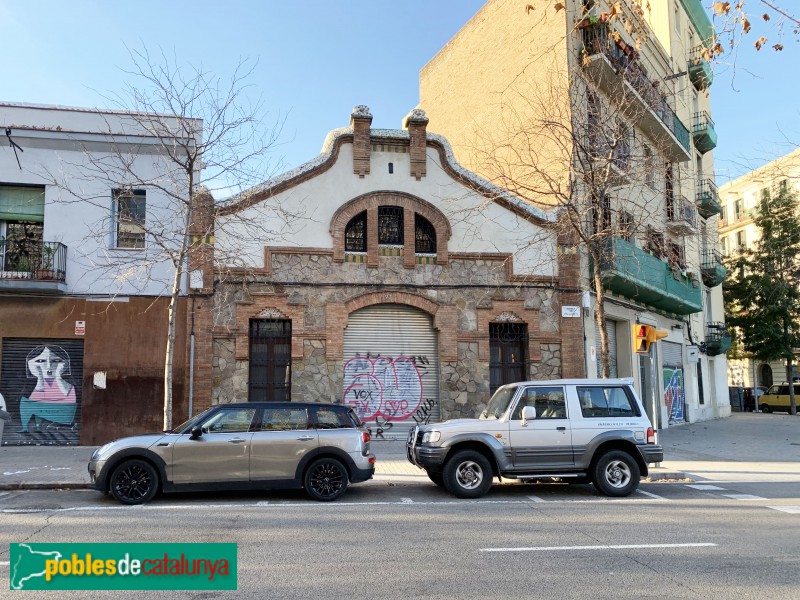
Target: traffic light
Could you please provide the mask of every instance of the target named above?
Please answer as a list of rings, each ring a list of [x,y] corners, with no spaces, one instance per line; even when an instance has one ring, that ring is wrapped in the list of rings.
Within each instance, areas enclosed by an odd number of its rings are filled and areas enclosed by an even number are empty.
[[[634,352],[638,354],[649,354],[650,345],[658,340],[668,336],[669,332],[665,330],[659,330],[652,326],[639,324],[633,325],[633,338]]]

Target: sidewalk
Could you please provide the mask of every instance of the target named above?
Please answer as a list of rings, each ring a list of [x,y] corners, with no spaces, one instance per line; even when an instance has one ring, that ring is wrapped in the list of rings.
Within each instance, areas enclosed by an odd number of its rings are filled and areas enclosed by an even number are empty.
[[[800,417],[777,414],[734,413],[730,418],[671,427],[660,433],[660,442],[664,448],[665,459],[659,468],[650,467],[651,479],[671,479],[684,478],[713,481],[775,481],[800,482]],[[88,487],[87,463],[94,447],[36,446],[1,446],[0,451],[0,489],[63,489]],[[373,441],[372,449],[377,458],[375,478],[367,484],[428,484],[426,473],[406,461],[404,443],[399,441]]]

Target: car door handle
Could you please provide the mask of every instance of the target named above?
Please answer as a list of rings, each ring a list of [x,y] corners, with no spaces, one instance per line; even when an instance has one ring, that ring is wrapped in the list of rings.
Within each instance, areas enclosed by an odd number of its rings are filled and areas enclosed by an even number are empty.
[[[229,443],[233,443],[236,444],[241,443],[246,441],[245,439],[241,438],[233,438],[228,440]]]
[[[302,436],[295,438],[299,441],[310,441],[316,438],[313,437],[315,436]]]
[[[562,426],[558,427],[557,426],[557,431],[566,431],[566,427]]]

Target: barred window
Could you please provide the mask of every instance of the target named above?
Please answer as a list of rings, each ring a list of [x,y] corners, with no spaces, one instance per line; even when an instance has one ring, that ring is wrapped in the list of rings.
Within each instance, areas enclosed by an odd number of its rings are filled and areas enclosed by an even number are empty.
[[[367,239],[366,235],[367,225],[367,212],[363,211],[351,219],[347,225],[345,231],[345,252],[366,252],[367,248]]]
[[[436,253],[436,233],[434,228],[430,222],[419,214],[415,214],[415,253],[428,254]]]
[[[404,242],[404,226],[403,215],[404,211],[402,207],[392,206],[381,206],[378,210],[378,243],[386,245],[402,245]]]

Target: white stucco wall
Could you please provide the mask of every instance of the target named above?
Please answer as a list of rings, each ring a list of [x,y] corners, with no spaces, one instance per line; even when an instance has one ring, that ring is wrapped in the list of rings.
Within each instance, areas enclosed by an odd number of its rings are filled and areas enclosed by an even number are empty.
[[[66,284],[68,294],[106,295],[161,295],[169,291],[173,269],[151,238],[144,250],[114,249],[115,224],[112,218],[112,189],[133,181],[129,175],[117,171],[119,162],[110,150],[112,140],[140,181],[148,181],[154,185],[135,187],[146,190],[147,226],[163,222],[166,231],[180,231],[180,210],[176,201],[156,186],[180,191],[180,184],[173,183],[166,157],[158,155],[156,140],[145,135],[130,116],[77,109],[0,104],[0,125],[11,128],[12,139],[24,149],[19,155],[22,168],[18,167],[13,150],[5,138],[0,143],[0,182],[6,185],[31,184],[45,186],[45,208],[43,241],[60,242],[67,246]],[[93,172],[92,159],[104,158],[110,167],[105,176]]]
[[[355,197],[375,191],[396,191],[411,194],[431,203],[448,218],[453,233],[447,248],[451,252],[512,253],[515,274],[555,275],[557,271],[555,238],[550,232],[455,181],[443,168],[439,151],[431,146],[427,150],[427,175],[418,181],[410,175],[409,154],[383,151],[372,151],[370,173],[363,178],[353,173],[352,143],[342,143],[336,162],[330,169],[253,207],[240,212],[234,218],[221,220],[216,231],[216,249],[224,254],[235,248],[243,264],[252,267],[263,266],[264,246],[304,246],[330,249],[334,244],[328,228],[337,209]],[[263,222],[264,238],[257,239],[247,233],[239,221]],[[389,173],[389,162],[393,163],[393,173]]]

